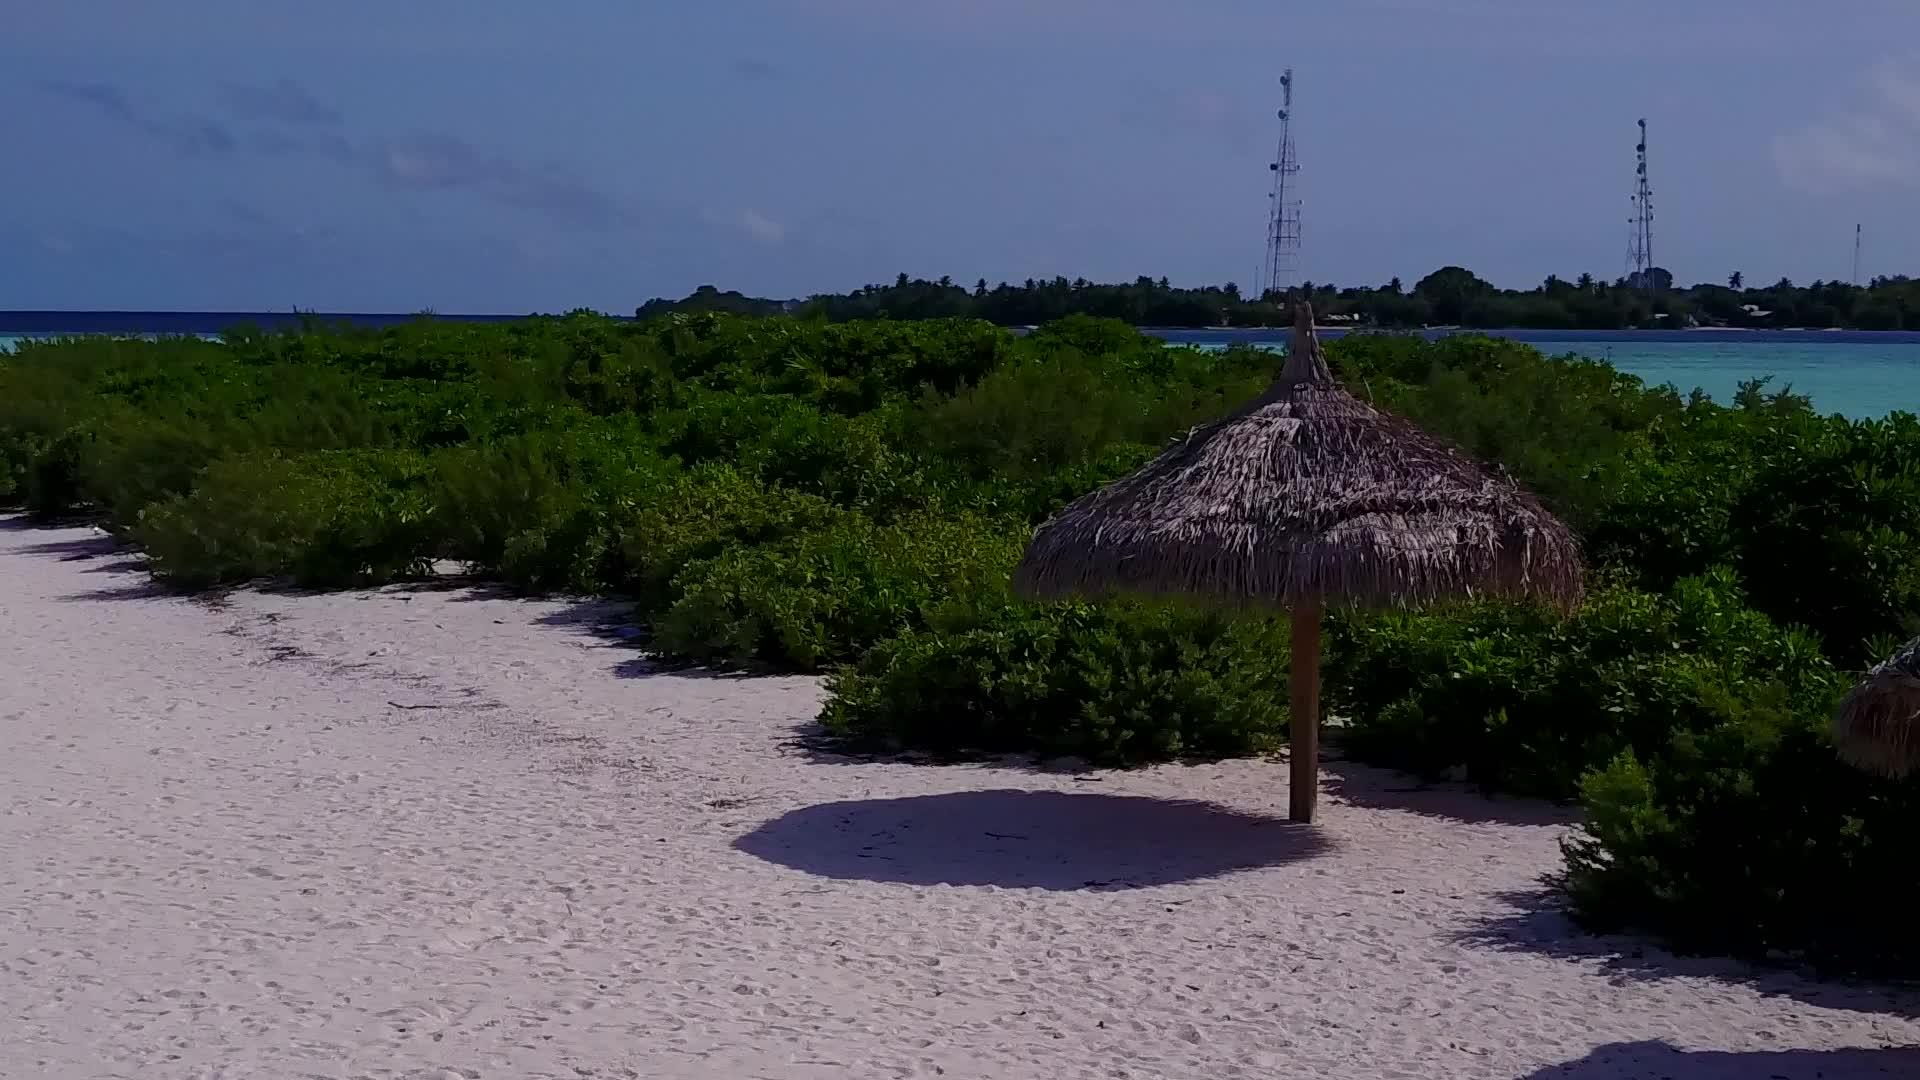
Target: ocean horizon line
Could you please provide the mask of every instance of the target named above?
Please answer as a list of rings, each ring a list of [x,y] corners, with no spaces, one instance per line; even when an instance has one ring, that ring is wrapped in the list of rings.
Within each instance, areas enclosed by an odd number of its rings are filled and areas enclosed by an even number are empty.
[[[0,309],[0,337],[50,337],[106,334],[141,335],[216,335],[247,324],[274,331],[308,322],[378,330],[422,320],[484,324],[563,316],[568,312],[472,313],[274,310],[270,311],[156,309]],[[1885,331],[1795,328],[1553,329],[1514,327],[1427,326],[1416,328],[1386,328],[1325,325],[1316,328],[1325,336],[1336,337],[1355,332],[1414,333],[1432,338],[1460,334],[1479,334],[1533,343],[1633,341],[1678,343],[1683,342],[1798,343],[1920,344],[1920,331],[1904,330]],[[1217,343],[1285,336],[1290,327],[1141,326],[1138,331],[1177,343]],[[635,315],[593,311],[596,315],[623,322],[638,322]]]

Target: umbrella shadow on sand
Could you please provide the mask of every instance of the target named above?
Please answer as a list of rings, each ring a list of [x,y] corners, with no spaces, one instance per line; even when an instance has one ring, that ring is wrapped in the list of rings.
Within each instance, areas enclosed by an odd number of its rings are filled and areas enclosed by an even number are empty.
[[[1331,851],[1332,843],[1316,831],[1270,817],[1248,814],[1209,803],[1090,793],[1024,790],[990,790],[819,804],[786,813],[737,839],[734,848],[758,858],[826,878],[922,885],[984,885],[1057,891],[1116,890],[1198,881],[1238,871],[1283,866]]]
[[[1505,952],[1529,953],[1557,960],[1597,962],[1597,974],[1617,984],[1683,978],[1741,984],[1767,995],[1784,997],[1817,1007],[1920,1018],[1920,988],[1906,989],[1881,984],[1818,979],[1794,969],[1753,965],[1724,957],[1676,955],[1643,938],[1624,935],[1596,935],[1577,926],[1567,914],[1564,898],[1550,889],[1500,894],[1505,912],[1481,920],[1454,933],[1454,940],[1463,945]],[[1602,1071],[1565,1073],[1574,1077],[1614,1075]],[[1655,1072],[1646,1075],[1694,1076],[1686,1071]],[[1725,1074],[1763,1077],[1775,1074],[1757,1071]],[[1780,1072],[1792,1077],[1824,1075],[1818,1072]],[[1561,1076],[1556,1072],[1543,1072],[1540,1076]],[[1723,1073],[1709,1072],[1700,1075],[1719,1077]],[[1920,1076],[1920,1071],[1896,1074]]]
[[[1751,1052],[1683,1051],[1663,1042],[1652,1041],[1603,1045],[1577,1061],[1550,1066],[1528,1075],[1521,1080],[1631,1080],[1642,1077],[1662,1077],[1674,1080],[1815,1080],[1880,1080],[1920,1076],[1920,1049],[1902,1048],[1755,1051]]]

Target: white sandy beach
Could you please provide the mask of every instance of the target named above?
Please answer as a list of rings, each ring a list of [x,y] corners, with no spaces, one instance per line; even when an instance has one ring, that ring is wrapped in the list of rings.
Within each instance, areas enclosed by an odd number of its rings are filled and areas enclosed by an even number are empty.
[[[23,1079],[328,1077],[1069,1078],[1851,1078],[1919,1075],[1920,995],[1815,983],[1578,935],[1532,899],[1566,820],[1551,808],[1424,789],[1391,775],[1332,764],[1320,827],[1286,825],[1286,766],[1253,762],[1096,774],[838,761],[796,743],[821,699],[817,681],[658,674],[604,627],[607,608],[505,600],[455,588],[312,596],[239,594],[218,605],[164,597],[92,530],[0,526],[0,1076]]]

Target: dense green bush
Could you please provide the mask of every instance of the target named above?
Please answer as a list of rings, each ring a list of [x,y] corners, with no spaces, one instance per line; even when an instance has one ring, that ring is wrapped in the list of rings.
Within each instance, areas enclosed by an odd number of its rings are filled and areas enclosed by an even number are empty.
[[[105,516],[107,527],[122,531],[135,525],[145,507],[189,492],[204,468],[222,452],[221,441],[209,426],[143,414],[130,410],[102,415],[92,426],[93,431],[71,430],[75,455],[63,485],[65,502],[72,505],[90,501]]]
[[[86,454],[95,434],[86,426],[76,426],[52,435],[24,434],[19,442],[23,455],[17,488],[22,504],[27,511],[39,518],[57,518],[74,512],[83,506],[82,492]]]
[[[635,507],[618,525],[622,571],[615,583],[650,612],[665,611],[681,596],[674,579],[685,567],[710,561],[730,551],[750,549],[782,541],[798,533],[819,529],[848,513],[818,495],[771,486],[731,465],[709,462],[675,477],[653,501]]]
[[[151,342],[128,342],[90,338],[21,342],[11,355],[0,356],[0,483],[0,505],[19,505],[46,516],[67,513],[88,501],[82,489],[83,453],[92,435],[93,420],[126,400],[168,402],[180,395],[207,358],[202,343],[169,338]]]
[[[210,466],[191,492],[146,509],[132,534],[147,550],[154,577],[183,587],[201,588],[262,578],[286,578],[305,586],[337,587],[380,583],[421,574],[432,560],[434,538],[426,493],[431,470],[423,455],[401,451],[321,451],[295,456],[270,451],[220,459]]]
[[[910,450],[902,410],[894,403],[855,417],[826,412],[802,400],[778,395],[743,395],[701,391],[687,394],[684,407],[654,418],[663,451],[687,463],[725,463],[770,484],[813,493],[840,504],[888,513],[926,500],[927,493]]]
[[[687,566],[673,582],[679,596],[658,620],[655,641],[667,653],[700,661],[735,661],[753,658],[803,670],[855,659],[881,640],[925,625],[930,616],[944,607],[975,605],[1005,594],[1009,573],[1027,537],[1019,522],[934,514],[914,514],[886,526],[856,513],[842,513],[822,527],[762,546],[736,547]]]
[[[1804,436],[1769,443],[1760,460],[1752,487],[1735,502],[1730,525],[1739,539],[1735,563],[1756,606],[1780,619],[1802,623],[1822,637],[1835,657],[1854,664],[1866,658],[1870,641],[1920,631],[1920,499],[1920,423],[1910,414],[1882,421],[1851,422],[1829,417]]]
[[[893,396],[917,397],[926,388],[948,394],[996,369],[1019,349],[1017,339],[987,323],[963,319],[904,322],[882,321],[834,324],[702,314],[670,316],[638,327],[665,356],[675,380],[724,393],[789,395],[826,411],[850,415],[871,411]]]
[[[1576,796],[1582,775],[1627,750],[1653,754],[1678,732],[1707,729],[1720,721],[1722,701],[1777,684],[1796,689],[1832,676],[1815,640],[1803,633],[1778,627],[1746,606],[1731,573],[1682,581],[1664,595],[1615,586],[1601,588],[1578,612],[1563,618],[1541,609],[1489,603],[1423,612],[1334,619],[1326,688],[1331,707],[1351,717],[1345,744],[1359,758],[1433,776],[1458,768],[1485,788],[1558,799]]]
[[[1843,663],[1859,663],[1872,640],[1920,632],[1920,423],[1908,414],[1872,422],[1815,416],[1801,403],[1772,397],[1751,399],[1743,409],[1721,410],[1706,406],[1654,431],[1615,468],[1604,516],[1590,532],[1590,543],[1601,560],[1627,568],[1651,589],[1720,564],[1735,568],[1754,606],[1779,621],[1803,624],[1819,635],[1830,656]]]
[[[1652,932],[1684,951],[1734,954],[1760,960],[1801,960],[1832,971],[1907,976],[1920,972],[1920,944],[1863,916],[1863,903],[1894,901],[1920,891],[1920,783],[1866,777],[1837,760],[1825,730],[1844,679],[1828,679],[1789,693],[1781,686],[1728,695],[1716,703],[1722,721],[1638,753],[1625,753],[1583,783],[1587,823],[1566,845],[1567,868],[1560,882],[1581,921],[1596,930]]]
[[[446,555],[523,589],[591,592],[604,588],[617,572],[622,524],[642,507],[655,505],[669,485],[673,466],[652,451],[633,423],[600,421],[515,435],[491,442],[450,448],[434,454],[430,494],[434,528]]]
[[[1271,620],[1240,619],[1155,605],[1051,605],[1039,608],[1001,604],[938,619],[932,628],[904,633],[879,645],[830,680],[832,695],[821,717],[828,731],[859,746],[924,749],[944,754],[1013,751],[1075,756],[1108,766],[1197,757],[1239,756],[1273,750],[1282,740],[1286,724],[1287,630]]]

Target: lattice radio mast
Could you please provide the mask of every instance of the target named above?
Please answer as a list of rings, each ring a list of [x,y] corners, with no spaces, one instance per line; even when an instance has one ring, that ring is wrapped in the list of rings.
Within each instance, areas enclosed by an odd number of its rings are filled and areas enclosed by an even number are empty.
[[[1653,200],[1648,171],[1647,121],[1643,118],[1638,121],[1639,141],[1636,148],[1637,160],[1636,168],[1637,180],[1635,193],[1631,197],[1634,212],[1629,221],[1631,230],[1628,255],[1629,269],[1629,283],[1633,286],[1650,292],[1654,291],[1653,223],[1654,217]]]
[[[1301,243],[1301,206],[1294,181],[1300,169],[1291,132],[1293,72],[1289,67],[1282,76],[1283,105],[1277,114],[1281,124],[1277,153],[1269,168],[1273,175],[1266,245],[1266,256],[1259,283],[1261,298],[1283,292],[1293,284]]]
[[[1853,258],[1852,285],[1858,287],[1860,283],[1860,275],[1862,232],[1863,225],[1856,223],[1856,234]]]

